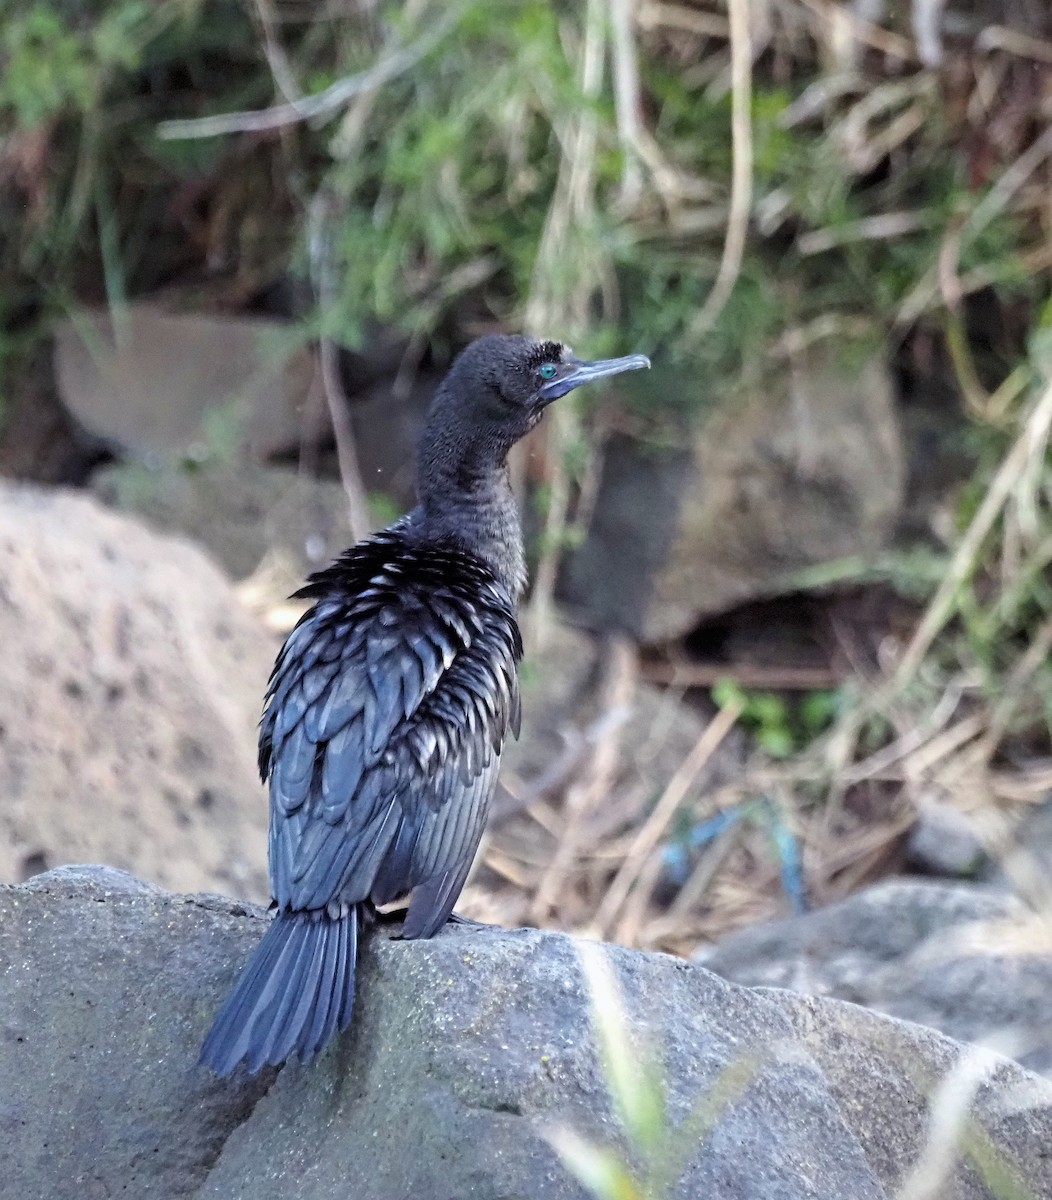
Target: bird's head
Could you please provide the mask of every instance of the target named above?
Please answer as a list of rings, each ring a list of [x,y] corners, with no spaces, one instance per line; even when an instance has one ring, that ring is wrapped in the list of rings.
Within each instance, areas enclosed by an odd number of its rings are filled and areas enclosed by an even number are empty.
[[[585,383],[651,365],[643,354],[595,361],[580,361],[563,343],[517,335],[487,335],[471,343],[455,361],[442,388],[444,404],[454,403],[477,430],[489,434],[492,440],[509,448],[536,425],[547,405]]]

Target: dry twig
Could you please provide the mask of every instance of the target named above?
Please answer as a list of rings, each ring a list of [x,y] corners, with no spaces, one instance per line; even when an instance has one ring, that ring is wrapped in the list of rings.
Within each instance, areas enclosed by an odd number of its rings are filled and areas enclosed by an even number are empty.
[[[600,937],[608,933],[632,889],[636,884],[646,863],[686,795],[740,716],[742,712],[737,705],[731,704],[719,711],[702,733],[693,749],[670,780],[652,812],[637,834],[622,866],[608,888],[594,920],[594,927]]]
[[[749,0],[729,0],[732,85],[732,142],[733,156],[731,194],[726,237],[715,283],[702,308],[691,321],[690,332],[696,339],[710,330],[725,306],[740,272],[748,229],[752,192],[753,153],[751,118],[752,88],[752,40],[750,26]]]
[[[303,121],[330,117],[356,96],[376,89],[410,70],[456,28],[466,11],[463,5],[454,5],[445,9],[430,28],[409,45],[391,52],[365,71],[339,79],[316,95],[291,101],[262,110],[231,113],[202,118],[164,121],[158,127],[158,136],[165,140],[204,138],[239,132],[261,132],[276,129]]]
[[[553,857],[541,878],[530,906],[531,919],[536,922],[545,921],[552,909],[557,907],[584,836],[586,819],[594,808],[609,794],[619,760],[618,739],[616,735],[606,737],[596,748],[587,772],[568,791],[566,797],[567,824]],[[605,678],[600,689],[600,708],[606,711],[618,710],[630,705],[636,685],[638,667],[635,646],[625,637],[612,637],[607,642],[608,654],[604,670]]]
[[[322,383],[333,431],[341,480],[347,498],[349,527],[353,539],[357,541],[367,536],[371,529],[367,495],[361,475],[347,400],[339,370],[339,351],[334,339],[322,332],[318,349]],[[321,312],[326,313],[331,309],[335,292],[332,276],[332,257],[326,233],[328,219],[326,197],[320,193],[314,199],[310,216],[311,231],[310,244],[311,261]]]

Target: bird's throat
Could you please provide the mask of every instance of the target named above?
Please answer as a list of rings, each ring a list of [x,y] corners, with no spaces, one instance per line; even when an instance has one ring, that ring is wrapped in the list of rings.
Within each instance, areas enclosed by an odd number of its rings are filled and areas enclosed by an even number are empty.
[[[453,539],[464,549],[482,559],[504,584],[514,602],[518,602],[526,584],[526,567],[518,505],[511,488],[506,461],[496,463],[481,456],[462,455],[429,464],[429,470],[421,470],[418,486],[420,502],[418,528],[423,537],[439,539]]]

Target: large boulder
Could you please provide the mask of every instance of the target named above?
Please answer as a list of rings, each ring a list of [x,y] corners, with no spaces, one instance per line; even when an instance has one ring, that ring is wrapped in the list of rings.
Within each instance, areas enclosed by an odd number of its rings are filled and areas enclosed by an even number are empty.
[[[400,942],[375,929],[363,944],[355,1022],[313,1065],[221,1081],[195,1065],[196,1053],[212,1015],[265,927],[265,914],[216,897],[172,895],[106,868],[71,868],[39,876],[23,887],[0,887],[0,1114],[5,1140],[4,1195],[84,1200],[114,1195],[305,1200],[462,1200],[581,1198],[583,1194],[544,1139],[553,1128],[569,1128],[612,1149],[623,1141],[601,1066],[576,944],[563,934],[449,927],[429,942]],[[925,1144],[929,1092],[960,1058],[962,1048],[933,1033],[838,1003],[743,989],[677,959],[607,947],[604,952],[625,1000],[624,1036],[637,1058],[660,1066],[670,1128],[705,1111],[704,1133],[681,1146],[683,1173],[669,1195],[768,1200],[889,1197],[908,1174]],[[941,1197],[981,1200],[993,1175],[1016,1186],[1000,1195],[1047,1195],[1052,1187],[1052,1088],[1006,1060],[996,1061],[968,1110],[961,1159],[950,1156]]]
[[[156,461],[182,454],[243,451],[256,460],[296,446],[329,426],[317,380],[315,357],[293,323],[266,318],[167,311],[157,302],[138,302],[113,310],[84,310],[55,325],[54,369],[62,402],[85,430],[135,457]]]
[[[563,596],[597,625],[625,630],[651,642],[688,634],[699,621],[737,605],[786,591],[804,569],[850,556],[869,562],[888,547],[902,511],[908,467],[889,368],[881,355],[860,360],[862,349],[837,354],[813,350],[801,356],[767,387],[724,400],[700,427],[692,447],[646,448],[621,435],[612,439],[606,450],[598,499],[584,545],[568,561],[562,584]]]
[[[699,953],[697,960],[729,980],[751,986],[774,986],[812,995],[837,997],[931,1027],[964,1041],[990,1041],[1005,1048],[1031,1069],[1052,1072],[1052,948],[1047,917],[1036,917],[1009,893],[968,884],[892,879],[814,913],[748,928],[726,937],[718,946]]]
[[[157,535],[78,494],[0,485],[0,777],[4,835],[0,842],[0,880],[17,881],[55,864],[90,859],[127,867],[167,886],[189,889],[223,888],[262,899],[266,896],[265,863],[266,802],[254,764],[255,728],[275,646],[243,607],[226,579],[199,551],[183,541]]]

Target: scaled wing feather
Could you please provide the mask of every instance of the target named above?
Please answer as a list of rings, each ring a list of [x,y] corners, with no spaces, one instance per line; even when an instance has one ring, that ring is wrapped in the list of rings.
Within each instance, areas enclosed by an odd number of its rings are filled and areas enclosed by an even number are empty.
[[[299,593],[317,601],[289,637],[274,669],[260,733],[260,766],[271,787],[270,882],[280,908],[302,909],[372,900],[381,903],[414,890],[414,927],[430,927],[448,902],[451,909],[481,835],[504,741],[518,721],[517,662],[522,649],[510,598],[482,562],[454,549],[416,548],[394,530],[357,546]]]

